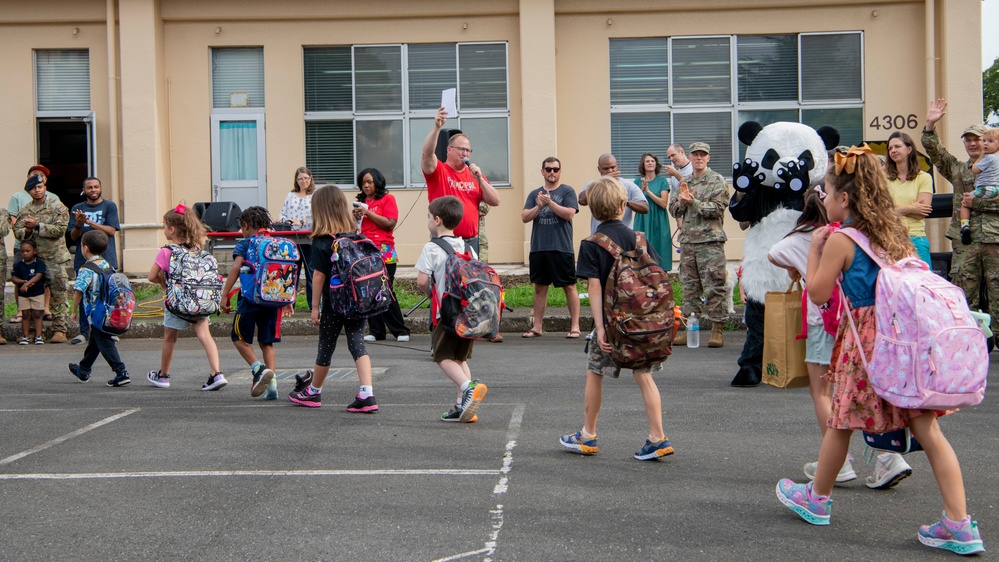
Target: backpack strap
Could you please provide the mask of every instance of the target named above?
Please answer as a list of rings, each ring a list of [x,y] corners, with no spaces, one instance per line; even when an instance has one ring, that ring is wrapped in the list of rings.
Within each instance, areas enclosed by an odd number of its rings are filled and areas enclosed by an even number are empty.
[[[440,247],[449,255],[455,254],[456,252],[451,244],[450,244],[441,237],[432,237],[430,241],[434,243]]]
[[[585,240],[592,242],[612,255],[615,260],[625,251],[606,234],[597,232],[593,234]],[[644,237],[639,239],[639,233],[636,232],[636,247],[642,247],[644,250]],[[638,246],[640,240],[641,240],[643,246]]]
[[[859,247],[881,268],[886,268],[890,266],[887,262],[876,254],[872,248],[868,236],[862,232],[853,227],[844,227],[837,230],[847,236]]]

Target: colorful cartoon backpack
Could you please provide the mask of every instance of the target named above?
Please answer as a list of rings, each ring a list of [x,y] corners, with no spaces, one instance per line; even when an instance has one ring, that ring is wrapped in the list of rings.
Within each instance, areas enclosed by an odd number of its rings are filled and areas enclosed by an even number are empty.
[[[333,273],[330,278],[330,301],[334,309],[347,319],[362,319],[379,315],[388,310],[393,295],[388,283],[388,276],[379,247],[367,237],[354,233],[345,233],[337,236],[333,242],[331,260],[333,264]]]
[[[91,262],[87,262],[84,267],[96,273],[100,278],[100,292],[95,302],[85,307],[85,312],[89,317],[91,327],[107,334],[120,335],[128,331],[131,325],[135,306],[135,295],[126,276],[109,268],[102,268]]]
[[[257,235],[250,238],[239,277],[242,297],[259,306],[272,307],[283,307],[295,303],[297,296],[297,283],[299,275],[299,251],[296,243],[290,239],[270,236],[262,229]]]
[[[174,244],[169,246],[171,253],[166,280],[167,285],[165,301],[166,308],[173,314],[185,320],[195,321],[199,318],[219,313],[220,309],[222,284],[217,262],[211,253],[200,249],[195,252],[184,246]]]
[[[457,254],[451,244],[439,237],[430,239],[449,254],[445,266],[444,295],[435,295],[434,310],[440,310],[439,322],[449,332],[465,339],[495,339],[499,331],[501,312],[505,305],[503,299],[503,289],[498,274],[491,266],[473,257],[469,250]],[[436,282],[432,281],[435,288]]]
[[[650,255],[645,235],[636,231],[636,250],[625,251],[604,233],[596,233],[586,239],[596,244],[614,257],[614,262],[603,292],[603,312],[606,338],[612,347],[611,358],[618,367],[635,369],[646,368],[662,363],[671,355],[677,315],[672,286],[668,275]]]
[[[924,262],[914,257],[908,257],[889,265],[872,250],[867,236],[854,228],[843,228],[838,231],[848,236],[881,268],[877,278],[875,299],[876,333],[873,353],[870,359],[860,354],[870,382],[878,395],[893,405],[903,408],[948,409],[976,405],[984,399],[989,362],[985,336],[971,314],[962,290],[931,271]],[[855,338],[860,341],[852,314],[847,314]]]

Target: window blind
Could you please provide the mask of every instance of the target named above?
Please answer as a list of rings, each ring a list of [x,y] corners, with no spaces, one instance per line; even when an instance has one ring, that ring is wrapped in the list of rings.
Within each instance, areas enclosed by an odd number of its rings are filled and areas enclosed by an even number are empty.
[[[230,108],[230,93],[248,93],[248,107],[260,108],[265,107],[263,51],[263,47],[241,47],[237,48],[212,48],[212,90],[213,108]]]
[[[39,50],[35,52],[36,76],[36,102],[38,111],[90,111],[90,93],[89,54],[88,50]]]

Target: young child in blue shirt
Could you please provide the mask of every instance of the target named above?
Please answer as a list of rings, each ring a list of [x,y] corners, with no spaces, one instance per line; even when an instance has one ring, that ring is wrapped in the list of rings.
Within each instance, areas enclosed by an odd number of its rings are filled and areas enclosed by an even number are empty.
[[[252,374],[251,397],[258,397],[265,393],[264,400],[274,400],[278,396],[274,370],[276,366],[276,351],[273,344],[280,342],[280,317],[293,315],[293,304],[282,308],[259,306],[244,297],[240,294],[237,298],[237,309],[232,325],[231,338],[238,352],[251,367]],[[252,206],[240,213],[239,224],[244,238],[237,243],[233,251],[234,262],[223,287],[221,308],[226,315],[231,311],[228,294],[238,279],[250,246],[250,238],[261,234],[271,227],[272,222],[268,211],[264,207]],[[255,330],[263,359],[262,363],[257,357],[252,346]]]
[[[111,336],[92,326],[84,356],[79,363],[69,363],[69,371],[82,382],[89,382],[92,367],[99,355],[103,356],[115,373],[115,377],[107,381],[108,387],[123,387],[131,382],[129,375],[116,347],[116,342]],[[73,285],[74,293],[70,322],[78,324],[80,307],[86,298],[86,304],[91,308],[100,296],[102,279],[100,274],[87,267],[81,267]],[[103,271],[111,271],[110,264],[101,256],[108,246],[108,236],[100,230],[90,230],[81,239],[80,248],[88,264],[92,263]]]
[[[14,285],[17,298],[18,309],[21,313],[21,320],[23,336],[19,341],[20,346],[30,344],[31,323],[34,321],[35,345],[44,345],[43,330],[44,304],[44,293],[45,289],[44,276],[46,269],[44,261],[37,257],[37,248],[35,242],[31,240],[24,240],[20,245],[22,260],[14,264],[12,271],[11,280]]]

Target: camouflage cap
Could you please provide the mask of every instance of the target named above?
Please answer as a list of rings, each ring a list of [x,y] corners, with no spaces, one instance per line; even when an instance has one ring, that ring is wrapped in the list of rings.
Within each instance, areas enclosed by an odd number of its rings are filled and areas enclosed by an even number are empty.
[[[980,124],[973,124],[968,127],[962,132],[961,136],[962,138],[968,134],[972,134],[978,137],[982,137],[984,135],[985,129],[984,125]]]
[[[710,155],[710,147],[708,143],[702,142],[695,142],[689,145],[688,152],[691,153],[699,151]]]

